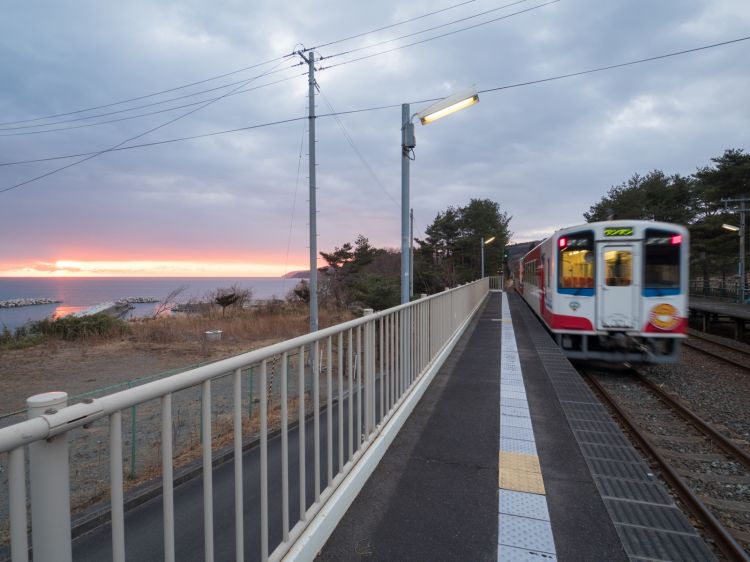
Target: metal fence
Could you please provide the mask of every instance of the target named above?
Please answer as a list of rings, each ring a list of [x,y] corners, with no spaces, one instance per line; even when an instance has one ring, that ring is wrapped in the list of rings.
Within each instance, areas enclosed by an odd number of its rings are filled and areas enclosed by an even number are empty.
[[[125,390],[68,406],[65,393],[46,393],[27,400],[29,420],[0,429],[0,453],[7,453],[11,560],[28,561],[29,551],[28,507],[30,503],[33,560],[72,560],[69,440],[84,440],[96,425],[106,433],[113,561],[125,560],[125,538],[123,479],[123,421],[136,406],[153,405],[160,422],[159,444],[163,510],[163,559],[175,560],[174,470],[176,465],[173,443],[175,434],[173,396],[182,391],[194,391],[200,402],[199,431],[204,499],[213,497],[213,462],[222,446],[230,443],[234,468],[234,512],[236,560],[244,560],[243,447],[249,436],[259,442],[259,498],[260,540],[252,547],[262,560],[279,560],[293,549],[303,553],[304,544],[322,544],[320,536],[311,540],[311,533],[331,533],[332,512],[343,514],[345,507],[333,506],[356,479],[362,486],[363,465],[371,465],[377,450],[381,454],[488,293],[491,281],[487,278],[466,285],[352,321]],[[269,433],[276,429],[281,439],[281,495],[269,497]],[[203,501],[204,559],[214,560],[213,501]],[[282,504],[282,530],[278,541],[269,535],[269,501]],[[298,477],[290,476],[290,433],[298,443]],[[255,412],[243,406],[243,397],[256,386],[258,406]],[[243,391],[243,377],[252,367],[258,375],[258,384]],[[299,493],[298,514],[291,514],[290,479]],[[223,382],[232,384],[228,396],[212,396],[212,388]],[[306,437],[313,440],[312,456],[306,452]],[[310,470],[314,474],[312,490],[307,489]],[[268,376],[279,369],[276,385]],[[27,500],[27,474],[31,500]],[[315,547],[306,556],[314,557]]]

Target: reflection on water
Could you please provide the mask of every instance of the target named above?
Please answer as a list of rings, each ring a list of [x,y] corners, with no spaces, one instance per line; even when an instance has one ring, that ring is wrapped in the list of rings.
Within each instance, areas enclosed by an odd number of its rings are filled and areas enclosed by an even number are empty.
[[[52,315],[52,319],[57,319],[68,315],[85,309],[87,307],[79,306],[74,306],[58,305],[55,309]]]
[[[74,306],[62,304],[50,304],[48,305],[37,305],[4,309],[0,309],[0,331],[7,327],[11,332],[28,323],[39,321],[45,319],[57,319],[90,307],[86,306]],[[121,318],[126,319],[149,317],[153,316],[158,303],[138,303],[132,305],[133,307]]]

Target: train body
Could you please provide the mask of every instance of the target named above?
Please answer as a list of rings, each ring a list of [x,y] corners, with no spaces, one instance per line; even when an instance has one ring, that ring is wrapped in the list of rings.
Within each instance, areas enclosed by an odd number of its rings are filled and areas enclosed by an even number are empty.
[[[516,289],[550,331],[565,354],[571,359],[642,363],[669,363],[678,361],[681,340],[686,338],[688,318],[689,237],[686,227],[670,223],[636,220],[628,221],[619,220],[590,223],[559,230],[522,257],[514,274]]]

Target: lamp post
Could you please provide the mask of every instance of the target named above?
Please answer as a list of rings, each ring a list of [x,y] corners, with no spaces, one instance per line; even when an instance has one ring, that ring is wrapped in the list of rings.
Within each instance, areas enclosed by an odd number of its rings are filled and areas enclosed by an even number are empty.
[[[739,247],[739,262],[738,266],[739,272],[738,302],[744,303],[745,295],[745,218],[744,213],[741,213],[741,219],[739,227],[727,224],[722,224],[722,228],[726,230],[738,233],[740,242]]]
[[[496,237],[493,236],[485,241],[482,236],[480,240],[481,252],[481,278],[483,279],[485,276],[485,263],[484,246],[488,245],[494,241]]]
[[[409,177],[409,171],[410,162],[413,158],[413,150],[416,146],[414,128],[412,120],[415,116],[419,118],[422,125],[425,125],[460,110],[475,104],[479,101],[478,93],[474,87],[457,93],[441,100],[433,104],[421,112],[410,115],[410,103],[402,104],[402,179],[401,202],[401,304],[409,303],[410,297],[411,242],[409,233],[410,227],[409,212],[410,208]]]

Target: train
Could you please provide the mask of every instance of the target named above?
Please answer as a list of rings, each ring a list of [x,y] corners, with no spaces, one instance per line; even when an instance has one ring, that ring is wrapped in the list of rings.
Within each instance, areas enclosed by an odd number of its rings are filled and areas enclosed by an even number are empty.
[[[513,273],[515,288],[552,335],[565,355],[574,360],[650,364],[673,363],[679,360],[681,342],[688,335],[689,232],[684,226],[663,222],[639,220],[614,220],[588,223],[559,230],[533,248],[519,260]]]

